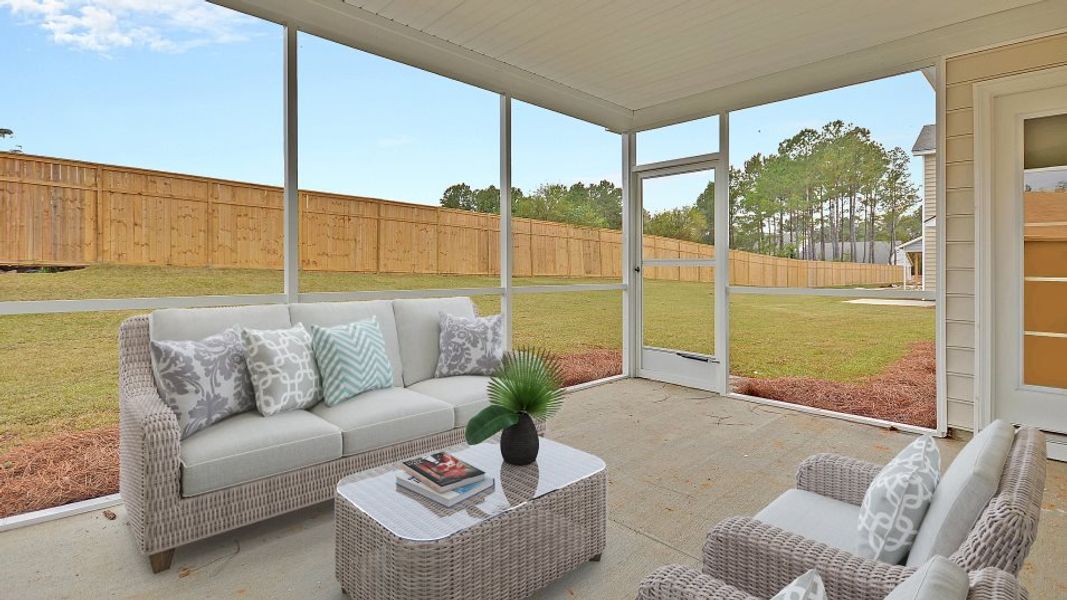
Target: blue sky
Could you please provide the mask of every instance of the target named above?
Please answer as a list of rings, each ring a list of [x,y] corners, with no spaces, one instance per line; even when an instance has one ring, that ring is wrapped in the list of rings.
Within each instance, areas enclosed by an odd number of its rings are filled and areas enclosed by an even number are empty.
[[[0,126],[15,130],[15,140],[0,140],[0,150],[19,144],[25,152],[272,184],[281,184],[282,108],[282,28],[192,0],[158,3],[139,0],[0,0],[0,52],[5,58],[5,93],[0,95]],[[498,99],[497,95],[303,34],[300,38],[300,185],[304,188],[436,204],[445,186],[462,181],[478,187],[498,183]],[[922,125],[934,120],[934,93],[921,74],[916,73],[737,112],[731,116],[731,158],[735,165],[757,152],[773,152],[779,141],[801,129],[840,119],[870,128],[879,142],[909,150]],[[596,126],[516,101],[513,111],[513,184],[528,190],[546,182],[619,180],[620,138]],[[717,124],[714,118],[638,135],[638,159],[643,162],[716,151]],[[693,176],[659,184],[647,207],[654,210],[692,201],[708,178]],[[913,178],[921,184],[921,164],[913,161]]]

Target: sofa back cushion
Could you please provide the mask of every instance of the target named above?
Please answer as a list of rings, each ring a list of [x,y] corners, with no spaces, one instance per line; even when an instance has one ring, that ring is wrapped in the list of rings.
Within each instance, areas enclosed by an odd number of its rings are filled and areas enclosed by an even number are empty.
[[[978,433],[959,453],[939,482],[908,557],[906,566],[917,567],[924,564],[935,555],[949,556],[956,552],[997,490],[1014,437],[1013,427],[1005,421],[997,420]]]
[[[154,311],[149,317],[150,338],[155,341],[166,340],[201,340],[235,326],[256,329],[283,329],[291,327],[288,307],[284,305],[254,305],[249,306],[208,308],[162,309]]]
[[[469,297],[453,297],[451,298],[409,299],[394,300],[393,305],[399,342],[403,381],[405,387],[434,377],[439,357],[440,331],[440,312],[462,317],[471,318],[476,316],[473,304]]]
[[[386,300],[368,301],[309,303],[300,303],[289,305],[288,310],[293,325],[300,323],[310,330],[310,326],[331,327],[368,319],[372,317],[376,319],[382,334],[392,370],[393,386],[403,387],[402,364],[392,301]]]

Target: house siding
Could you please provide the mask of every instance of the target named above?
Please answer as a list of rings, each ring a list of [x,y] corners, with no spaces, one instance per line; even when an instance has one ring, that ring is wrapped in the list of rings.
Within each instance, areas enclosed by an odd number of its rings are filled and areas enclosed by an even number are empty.
[[[975,398],[975,230],[973,85],[980,82],[1067,65],[1067,32],[963,55],[947,59],[945,69],[945,113],[942,121],[945,128],[945,199],[944,203],[946,235],[945,278],[946,297],[944,306],[946,355],[945,364],[949,427],[973,431],[973,410]]]
[[[937,213],[937,161],[936,154],[928,154],[923,156],[924,164],[923,246],[923,290],[936,290],[936,281],[937,231],[935,218]]]

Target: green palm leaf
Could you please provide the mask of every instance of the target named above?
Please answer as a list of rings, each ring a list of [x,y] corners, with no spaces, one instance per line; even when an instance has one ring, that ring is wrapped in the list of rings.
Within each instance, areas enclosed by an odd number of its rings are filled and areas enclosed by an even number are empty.
[[[563,397],[561,364],[555,356],[543,350],[523,348],[506,354],[500,367],[488,384],[488,396],[491,404],[505,408],[516,413],[524,412],[538,419],[544,419],[552,416],[560,409]]]
[[[498,432],[508,427],[516,424],[519,420],[518,414],[500,406],[490,405],[471,418],[466,427],[465,436],[467,443],[472,445],[480,443],[491,437]]]

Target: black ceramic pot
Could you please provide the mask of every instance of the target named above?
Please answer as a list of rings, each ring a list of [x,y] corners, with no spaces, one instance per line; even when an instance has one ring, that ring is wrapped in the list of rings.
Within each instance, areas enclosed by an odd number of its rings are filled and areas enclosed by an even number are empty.
[[[505,462],[515,465],[528,465],[536,460],[539,448],[539,440],[536,428],[532,418],[527,413],[520,413],[518,423],[504,429],[501,435],[500,446],[502,456]]]

